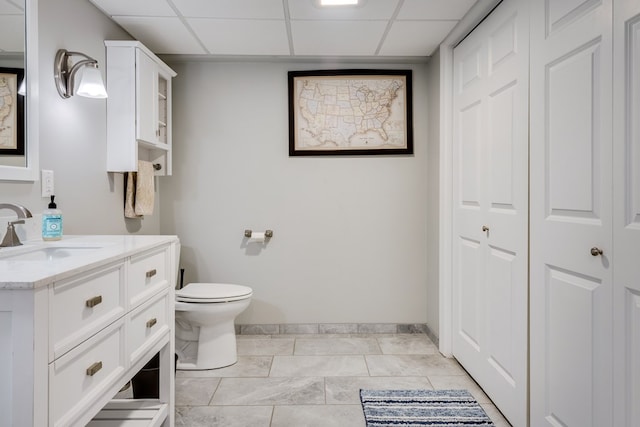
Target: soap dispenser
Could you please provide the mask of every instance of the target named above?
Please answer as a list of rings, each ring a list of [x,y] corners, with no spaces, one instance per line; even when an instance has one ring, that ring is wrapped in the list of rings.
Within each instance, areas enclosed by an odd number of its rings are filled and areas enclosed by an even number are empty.
[[[63,229],[62,212],[58,209],[54,199],[55,195],[51,195],[51,201],[48,206],[48,208],[43,211],[42,218],[42,238],[46,241],[53,241],[62,239]]]

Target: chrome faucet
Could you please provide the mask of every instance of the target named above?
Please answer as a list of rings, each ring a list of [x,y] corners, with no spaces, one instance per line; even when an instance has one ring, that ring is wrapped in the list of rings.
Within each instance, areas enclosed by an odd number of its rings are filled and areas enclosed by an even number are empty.
[[[0,203],[0,209],[9,209],[14,211],[18,215],[18,220],[8,222],[7,231],[1,243],[0,242],[0,247],[10,247],[22,245],[15,231],[14,224],[25,224],[25,218],[31,218],[32,216],[31,212],[27,208],[23,206],[18,204],[6,203]]]

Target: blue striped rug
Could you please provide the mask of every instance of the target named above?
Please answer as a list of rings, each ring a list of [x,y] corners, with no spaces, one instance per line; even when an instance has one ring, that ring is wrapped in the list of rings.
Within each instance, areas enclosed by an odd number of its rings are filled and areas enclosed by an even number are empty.
[[[368,390],[360,389],[360,395],[367,427],[428,426],[446,427],[465,426],[479,426],[486,427],[494,425],[482,408],[467,390]]]

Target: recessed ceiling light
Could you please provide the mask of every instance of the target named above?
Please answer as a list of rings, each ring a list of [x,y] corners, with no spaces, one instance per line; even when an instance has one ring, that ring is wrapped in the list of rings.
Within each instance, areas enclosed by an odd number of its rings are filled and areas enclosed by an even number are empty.
[[[356,5],[358,4],[358,0],[319,0],[319,4],[322,6],[331,6]]]

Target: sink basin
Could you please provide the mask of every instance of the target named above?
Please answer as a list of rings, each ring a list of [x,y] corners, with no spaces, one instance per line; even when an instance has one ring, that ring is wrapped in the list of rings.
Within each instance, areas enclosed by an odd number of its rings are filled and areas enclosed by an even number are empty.
[[[49,247],[39,247],[31,250],[4,256],[0,256],[0,260],[15,261],[51,261],[62,260],[69,257],[87,254],[95,250],[103,248],[100,246],[53,246]]]

